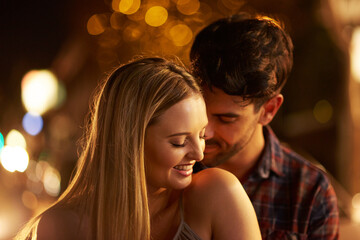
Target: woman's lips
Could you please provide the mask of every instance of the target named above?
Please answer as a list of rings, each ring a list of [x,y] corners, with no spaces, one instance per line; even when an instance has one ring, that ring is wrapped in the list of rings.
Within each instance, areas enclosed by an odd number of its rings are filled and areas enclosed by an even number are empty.
[[[178,165],[174,167],[173,166],[174,170],[175,170],[179,173],[184,176],[190,176],[192,174],[193,170],[193,164],[187,164],[183,165]]]

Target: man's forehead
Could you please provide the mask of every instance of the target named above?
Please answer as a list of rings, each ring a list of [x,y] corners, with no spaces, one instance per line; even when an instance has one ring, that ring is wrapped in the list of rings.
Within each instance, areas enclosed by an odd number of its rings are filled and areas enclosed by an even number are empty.
[[[209,87],[206,86],[202,89],[204,89],[205,96],[205,100],[208,97],[214,97],[215,95],[215,100],[223,100],[227,102],[231,102],[241,107],[243,107],[247,106],[252,103],[251,102],[249,99],[245,99],[241,96],[235,95],[230,95],[226,93],[222,90],[218,88],[214,87],[209,88]]]

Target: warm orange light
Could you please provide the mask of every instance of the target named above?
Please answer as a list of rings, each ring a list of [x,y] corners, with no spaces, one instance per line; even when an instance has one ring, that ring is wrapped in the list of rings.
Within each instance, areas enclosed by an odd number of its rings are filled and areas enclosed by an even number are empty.
[[[22,195],[22,201],[25,207],[29,208],[30,209],[36,209],[38,206],[38,200],[35,194],[29,191],[24,191]]]
[[[107,23],[107,18],[105,15],[101,14],[96,14],[92,16],[91,16],[88,21],[87,24],[87,30],[89,34],[94,35],[99,35],[105,31],[106,21]]]
[[[194,16],[196,21],[199,22],[204,22],[212,18],[213,14],[213,9],[207,4],[203,2],[202,1],[199,9]]]
[[[156,6],[149,8],[145,15],[145,22],[149,25],[155,27],[157,27],[163,25],[166,21],[168,17],[168,13],[166,9],[163,7],[159,6]]]
[[[140,25],[131,24],[124,29],[123,33],[123,37],[124,41],[128,42],[132,42],[138,40],[141,36],[143,32],[143,30]]]
[[[313,112],[313,114],[316,120],[320,123],[326,123],[330,121],[333,115],[333,109],[332,105],[326,100],[324,99],[319,101],[318,101],[314,107]]]
[[[228,9],[230,10],[234,10],[238,9],[247,2],[240,0],[223,0],[221,1],[224,6]]]
[[[189,43],[192,39],[193,37],[193,33],[191,29],[188,26],[184,24],[177,24],[171,28],[169,32],[171,39],[173,42],[175,46],[184,46]]]
[[[177,3],[177,7],[178,11],[182,13],[182,14],[189,15],[195,14],[199,9],[200,7],[200,2],[197,0],[178,0]]]
[[[148,7],[157,6],[161,6],[167,9],[169,9],[170,5],[170,2],[171,0],[152,0],[147,2],[148,6]],[[176,2],[178,0],[172,0],[172,1]]]
[[[360,27],[356,27],[354,31],[352,36],[351,45],[350,52],[351,50],[351,73],[353,77],[356,82],[360,83]]]
[[[110,24],[113,29],[118,30],[122,29],[124,22],[123,20],[126,20],[121,18],[125,15],[117,12],[113,12],[111,16],[110,17]]]
[[[99,38],[99,42],[98,42],[100,46],[107,48],[111,48],[116,47],[119,43],[121,39],[119,37],[119,31],[117,31],[113,29],[108,29],[107,31],[102,34]]]
[[[141,0],[113,0],[112,3],[112,9],[117,12],[120,12],[124,14],[129,15],[136,13],[139,9],[141,4]]]
[[[30,70],[23,78],[21,84],[21,95],[24,106],[28,112],[38,115],[42,115],[49,110],[54,108],[57,106],[59,99],[59,82],[57,78],[51,71],[47,70]]]

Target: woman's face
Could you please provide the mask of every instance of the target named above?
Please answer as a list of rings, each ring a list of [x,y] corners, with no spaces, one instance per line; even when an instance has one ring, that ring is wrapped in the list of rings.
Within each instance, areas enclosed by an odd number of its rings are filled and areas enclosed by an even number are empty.
[[[155,191],[160,188],[166,188],[181,189],[187,187],[190,183],[192,179],[192,171],[194,163],[203,159],[203,153],[205,146],[204,135],[207,122],[206,110],[204,100],[199,96],[192,96],[179,102],[168,109],[159,117],[155,123],[147,128],[145,140],[145,161],[148,191]]]

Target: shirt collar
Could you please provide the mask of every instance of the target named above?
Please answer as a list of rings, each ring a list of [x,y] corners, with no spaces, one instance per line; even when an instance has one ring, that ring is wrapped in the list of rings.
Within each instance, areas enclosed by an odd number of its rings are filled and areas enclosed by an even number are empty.
[[[256,171],[258,176],[262,178],[267,178],[270,176],[270,172],[274,172],[277,175],[282,176],[284,175],[283,162],[283,154],[280,143],[270,126],[263,127],[263,131],[265,142],[265,146],[261,157],[258,164]]]

